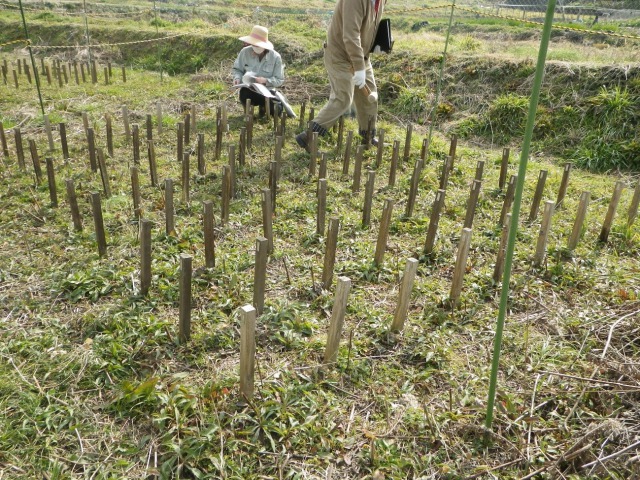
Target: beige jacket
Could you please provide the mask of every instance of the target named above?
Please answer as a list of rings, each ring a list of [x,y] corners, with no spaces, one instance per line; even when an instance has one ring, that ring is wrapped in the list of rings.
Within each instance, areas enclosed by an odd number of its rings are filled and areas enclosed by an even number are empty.
[[[378,26],[382,16],[386,0],[381,0],[377,14],[374,8],[375,0],[338,0],[327,34],[327,47],[337,57],[351,64],[354,71],[364,70],[368,56],[374,41]]]

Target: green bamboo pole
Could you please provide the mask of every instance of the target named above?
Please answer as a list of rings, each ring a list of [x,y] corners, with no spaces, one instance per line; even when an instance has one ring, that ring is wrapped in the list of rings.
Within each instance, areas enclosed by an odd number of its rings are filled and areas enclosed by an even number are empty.
[[[494,347],[485,425],[487,429],[491,428],[493,419],[494,407],[502,339],[509,293],[509,287],[521,202],[531,142],[541,86],[543,81],[545,64],[556,2],[556,0],[549,0],[542,35],[533,87],[531,97],[520,162],[512,213],[512,216],[507,245],[499,310],[494,341]]]
[[[22,2],[22,0],[19,0],[19,4],[23,25],[25,35],[25,39],[26,39],[33,71],[36,83],[42,115],[43,115],[44,117],[45,113],[41,91],[39,77],[32,50],[31,43],[28,31],[25,17]]]

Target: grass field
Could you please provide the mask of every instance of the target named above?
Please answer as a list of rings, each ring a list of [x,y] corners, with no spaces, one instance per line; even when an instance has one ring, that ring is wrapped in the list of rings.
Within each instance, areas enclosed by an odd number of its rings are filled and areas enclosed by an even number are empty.
[[[433,255],[422,252],[440,170],[449,149],[448,120],[438,119],[412,217],[404,215],[412,170],[428,128],[415,120],[410,159],[399,170],[396,185],[388,186],[391,146],[385,146],[382,164],[376,168],[376,149],[365,152],[362,189],[352,193],[353,153],[349,175],[342,175],[342,151],[336,152],[336,132],[319,146],[328,156],[327,218],[338,217],[341,223],[333,284],[326,290],[320,284],[327,236],[316,234],[317,177],[308,174],[309,156],[294,145],[299,122],[288,120],[273,226],[275,246],[268,263],[265,312],[257,319],[256,393],[249,403],[239,395],[240,307],[253,301],[255,239],[263,234],[260,191],[267,186],[275,142],[271,123],[258,120],[246,166],[238,171],[237,191],[227,224],[220,223],[222,166],[227,163],[226,147],[238,144],[244,117],[227,82],[228,60],[199,71],[168,76],[129,66],[126,85],[115,70],[112,85],[85,83],[42,87],[50,123],[66,122],[71,159],[63,161],[57,131],[51,153],[33,87],[0,84],[0,119],[8,138],[9,155],[0,158],[0,478],[302,478],[534,478],[633,478],[640,475],[638,456],[640,397],[638,350],[640,225],[626,220],[638,178],[633,170],[594,173],[574,167],[563,206],[554,213],[544,264],[532,264],[542,217],[527,221],[539,170],[549,171],[542,200],[556,200],[565,161],[538,148],[529,160],[502,355],[494,429],[488,433],[483,428],[499,291],[492,278],[501,232],[498,220],[506,192],[497,188],[502,149],[481,136],[460,139]],[[165,234],[164,190],[150,184],[145,147],[141,160],[142,216],[152,221],[152,284],[148,297],[140,294],[139,226],[133,210],[129,172],[133,159],[131,142],[124,137],[121,109],[126,104],[143,137],[146,114],[153,114],[159,179],[175,179],[176,231]],[[438,51],[436,40],[420,32],[421,43],[401,33],[393,56],[376,64],[383,93],[381,125],[387,142],[400,141],[401,155],[411,108],[410,93],[425,89],[403,56],[414,44],[423,60]],[[505,88],[499,77],[519,79],[517,92],[523,96],[531,65],[485,56],[492,49],[507,58],[490,39],[469,52],[470,40],[458,35],[450,53],[454,73],[476,78],[492,94]],[[88,194],[102,189],[100,175],[90,171],[82,112],[96,132],[97,146],[105,149],[105,114],[113,118],[115,153],[106,160],[113,195],[102,200],[108,253],[99,258]],[[197,131],[205,134],[207,174],[199,175],[192,156],[190,202],[181,201],[181,167],[176,158],[176,130],[183,104],[197,104]],[[479,160],[486,162],[460,304],[454,309],[448,300],[470,186]],[[317,111],[326,95],[320,58],[292,53],[288,71],[294,106],[312,97]],[[337,364],[322,366],[337,276],[348,276],[352,284]],[[191,342],[178,342],[180,254],[192,254],[194,267]],[[405,330],[398,334],[389,333],[406,260],[412,256],[420,260]],[[53,157],[60,206],[52,207],[46,180],[37,186],[26,140],[35,140],[41,159]],[[216,267],[204,267],[202,201],[215,202]],[[319,35],[317,24],[298,25],[291,19],[278,33],[290,52]],[[395,202],[384,263],[373,263],[384,198]],[[576,250],[567,249],[582,191],[591,192],[585,227]],[[455,76],[446,76],[444,98],[457,108],[481,94],[470,83],[459,87],[454,101]],[[608,242],[597,241],[617,181],[625,185]],[[224,103],[230,110],[222,157],[214,159],[216,109]],[[74,181],[85,228],[74,231],[64,189],[65,178]],[[365,172],[376,171],[371,226],[362,227]],[[593,70],[578,84],[568,82],[563,103],[597,95],[585,86]],[[22,128],[27,168],[18,168],[12,128]],[[518,99],[499,110],[470,106],[509,123]],[[517,127],[511,141],[510,175],[516,173],[519,158]],[[632,62],[637,51],[616,46],[624,61]],[[157,133],[156,105],[163,107],[162,135]],[[233,26],[226,36],[232,39],[250,23]],[[388,86],[407,84],[396,98]],[[345,132],[357,129],[352,119],[346,119]],[[599,54],[595,47],[575,60]],[[627,94],[636,99],[630,79]]]

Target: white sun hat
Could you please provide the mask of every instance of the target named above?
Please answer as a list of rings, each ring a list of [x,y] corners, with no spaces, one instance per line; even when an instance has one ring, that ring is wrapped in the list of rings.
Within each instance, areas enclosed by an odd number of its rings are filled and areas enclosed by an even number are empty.
[[[262,26],[256,25],[252,28],[250,35],[241,37],[238,39],[244,42],[251,45],[271,50],[274,48],[272,43],[268,41],[268,29]]]

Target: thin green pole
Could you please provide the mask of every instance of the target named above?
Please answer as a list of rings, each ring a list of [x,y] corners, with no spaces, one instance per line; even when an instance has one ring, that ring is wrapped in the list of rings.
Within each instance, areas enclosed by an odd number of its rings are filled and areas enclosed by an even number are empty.
[[[22,2],[22,0],[19,0],[19,5],[23,24],[24,32],[27,43],[28,48],[33,71],[36,83],[42,115],[43,115],[44,117],[45,113],[38,72],[32,50],[31,43],[28,31],[25,17]]]
[[[83,0],[84,19],[85,23],[85,30],[87,46],[89,59],[89,68],[92,69],[93,67],[92,63],[92,59],[90,43],[90,36],[89,32],[87,16],[86,7],[86,0]]]
[[[437,84],[436,95],[429,117],[429,125],[428,142],[430,146],[434,126],[435,114],[441,94],[444,69],[446,62],[446,58],[452,25],[455,8],[455,0],[451,5],[451,10],[442,58],[440,64],[440,69]],[[426,155],[426,159],[430,158],[428,149]]]
[[[160,73],[161,83],[163,80],[163,66],[161,54],[160,49],[160,42],[158,42],[157,45],[157,53],[158,59],[160,66]],[[154,0],[154,12],[156,31],[157,35],[159,36],[158,18],[157,13],[156,5],[156,1]]]
[[[487,429],[491,428],[492,424],[502,339],[508,301],[511,270],[514,253],[521,202],[531,142],[541,87],[543,79],[548,47],[555,9],[556,0],[549,0],[542,35],[539,52],[524,138],[519,167],[511,221],[506,252],[500,303],[495,335],[494,340],[494,347],[485,425]]]

